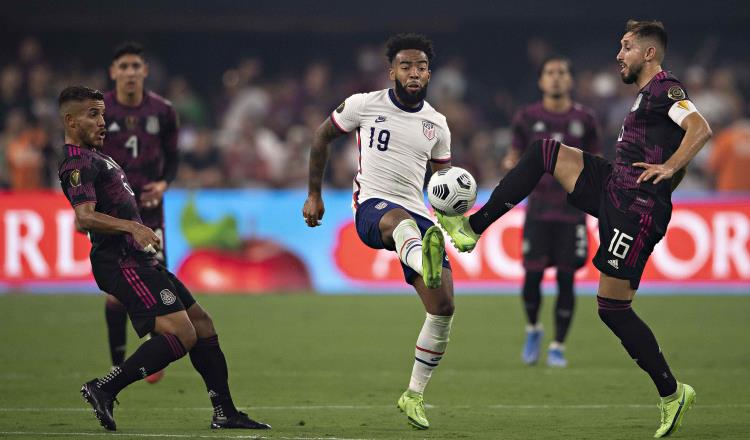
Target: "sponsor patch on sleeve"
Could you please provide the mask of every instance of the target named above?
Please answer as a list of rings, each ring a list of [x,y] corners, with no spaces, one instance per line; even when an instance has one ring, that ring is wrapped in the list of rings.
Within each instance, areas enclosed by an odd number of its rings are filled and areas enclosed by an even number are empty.
[[[669,88],[668,93],[667,93],[669,98],[673,100],[678,101],[684,100],[686,96],[684,90],[679,86],[673,86]]]
[[[338,113],[342,113],[345,107],[345,102],[343,102],[336,108],[336,112]]]

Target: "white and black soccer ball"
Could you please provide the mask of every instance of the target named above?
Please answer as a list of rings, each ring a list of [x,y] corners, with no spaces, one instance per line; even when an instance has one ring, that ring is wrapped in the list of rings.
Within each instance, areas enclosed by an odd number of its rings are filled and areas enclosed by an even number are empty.
[[[471,174],[463,168],[457,167],[451,167],[434,172],[428,184],[428,198],[430,203],[434,209],[442,214],[450,216],[462,215],[469,211],[473,206],[476,200],[477,194],[477,185],[475,180]]]

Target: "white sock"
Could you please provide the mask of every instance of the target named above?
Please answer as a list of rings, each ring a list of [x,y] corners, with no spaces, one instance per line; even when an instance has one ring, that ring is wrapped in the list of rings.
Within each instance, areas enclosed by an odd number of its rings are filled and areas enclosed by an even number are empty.
[[[432,315],[426,312],[426,319],[417,340],[415,351],[415,360],[409,385],[409,390],[422,394],[431,376],[433,369],[437,367],[445,352],[449,337],[453,316],[444,316]]]
[[[395,243],[395,248],[400,260],[419,274],[423,275],[422,262],[422,236],[416,222],[412,219],[408,219],[400,222],[393,231],[392,235]]]

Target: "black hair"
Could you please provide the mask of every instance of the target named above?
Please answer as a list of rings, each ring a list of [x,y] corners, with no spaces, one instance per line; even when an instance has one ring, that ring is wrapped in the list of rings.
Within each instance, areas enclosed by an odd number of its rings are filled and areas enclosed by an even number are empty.
[[[130,54],[139,56],[144,59],[143,52],[143,48],[138,42],[128,41],[121,44],[114,49],[112,60],[113,62],[118,59],[124,55],[128,55]]]
[[[72,101],[81,102],[87,100],[104,100],[103,92],[85,86],[77,85],[67,87],[60,93],[58,101],[59,107],[61,107],[65,104]]]
[[[654,20],[648,20],[640,21],[631,19],[626,22],[626,32],[630,32],[639,37],[655,39],[661,46],[663,50],[666,50],[668,39],[666,31],[662,22]]]
[[[560,61],[566,63],[569,72],[572,77],[573,75],[573,68],[572,63],[569,58],[563,55],[559,54],[553,54],[544,58],[544,59],[539,66],[538,77],[542,78],[541,77],[544,71],[545,66],[552,61]]]
[[[402,50],[414,49],[419,50],[425,53],[430,64],[434,56],[433,42],[424,35],[415,33],[400,33],[390,37],[386,43],[386,57],[389,63],[392,63],[396,55]]]

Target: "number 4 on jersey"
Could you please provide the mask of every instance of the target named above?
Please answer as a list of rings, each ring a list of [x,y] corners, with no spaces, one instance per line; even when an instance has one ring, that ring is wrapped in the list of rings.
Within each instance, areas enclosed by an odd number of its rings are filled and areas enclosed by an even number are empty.
[[[138,156],[138,139],[136,135],[131,135],[125,143],[125,148],[133,150],[131,152],[133,158],[137,158]]]

